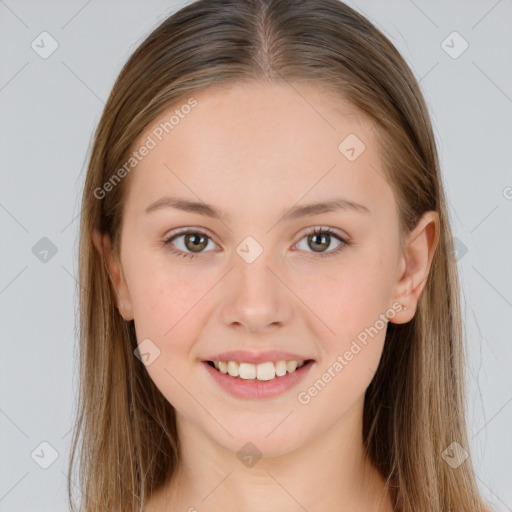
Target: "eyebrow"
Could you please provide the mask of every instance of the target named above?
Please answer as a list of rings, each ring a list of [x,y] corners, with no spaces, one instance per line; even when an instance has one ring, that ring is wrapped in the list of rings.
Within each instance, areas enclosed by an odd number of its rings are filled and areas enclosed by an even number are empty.
[[[370,209],[363,205],[346,199],[336,198],[331,200],[299,206],[294,206],[282,215],[282,220],[291,220],[303,217],[332,212],[339,210],[351,211],[371,215]],[[166,208],[172,208],[205,216],[220,220],[224,219],[229,220],[228,216],[213,206],[203,202],[199,202],[180,197],[170,197],[166,196],[157,200],[146,208],[144,212],[149,213]]]

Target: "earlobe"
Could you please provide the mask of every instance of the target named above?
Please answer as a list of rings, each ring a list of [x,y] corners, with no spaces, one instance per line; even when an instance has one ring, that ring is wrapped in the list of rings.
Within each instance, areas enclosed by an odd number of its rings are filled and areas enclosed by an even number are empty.
[[[406,323],[414,317],[418,302],[424,289],[438,243],[440,234],[440,223],[438,213],[434,211],[428,211],[423,214],[417,225],[407,238],[405,252],[402,256],[399,278],[395,286],[395,292],[393,300],[402,303],[402,313],[393,319],[393,323]]]
[[[104,259],[116,295],[116,299],[119,311],[122,317],[127,321],[133,320],[133,311],[132,304],[129,292],[122,270],[120,263],[116,257],[112,248],[110,237],[108,233],[102,233],[97,230],[93,230],[92,237],[94,244],[100,255]]]

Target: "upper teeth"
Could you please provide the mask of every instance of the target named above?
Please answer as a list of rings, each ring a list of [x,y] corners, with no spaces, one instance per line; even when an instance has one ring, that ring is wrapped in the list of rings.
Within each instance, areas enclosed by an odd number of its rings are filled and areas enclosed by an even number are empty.
[[[283,360],[275,362],[267,362],[256,364],[246,363],[242,362],[240,363],[233,361],[214,361],[215,368],[225,374],[235,377],[239,377],[245,379],[271,380],[277,376],[284,376],[287,372],[291,373],[304,364],[304,361],[286,361]]]

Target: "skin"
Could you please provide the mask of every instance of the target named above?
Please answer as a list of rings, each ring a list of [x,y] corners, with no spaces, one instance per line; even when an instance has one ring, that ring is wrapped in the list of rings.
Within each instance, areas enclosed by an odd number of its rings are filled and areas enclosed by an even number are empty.
[[[128,196],[124,208],[119,257],[113,253],[108,235],[94,234],[95,244],[105,257],[116,289],[120,313],[126,321],[134,319],[138,342],[149,337],[161,353],[146,369],[160,391],[175,408],[184,463],[178,478],[155,494],[144,510],[258,511],[263,510],[313,511],[337,510],[366,511],[392,511],[381,475],[363,459],[362,418],[364,394],[377,369],[385,339],[385,327],[307,404],[298,403],[297,394],[309,388],[350,346],[355,337],[396,303],[406,306],[389,321],[405,324],[413,317],[430,268],[439,235],[439,220],[436,212],[427,212],[407,239],[405,252],[400,253],[398,214],[392,189],[384,180],[373,124],[348,104],[328,94],[316,84],[276,85],[250,83],[228,87],[215,87],[194,95],[199,104],[139,164],[130,176]],[[316,360],[307,377],[294,388],[274,398],[247,401],[228,394],[216,384],[200,362],[213,353],[239,348],[289,350]],[[340,210],[292,220],[280,220],[283,212],[294,206],[336,198],[342,197],[367,206],[371,214]],[[175,255],[161,242],[184,226],[209,232],[208,244],[192,261]],[[166,207],[147,215],[143,209],[165,195],[177,195],[211,204],[229,216],[223,221]],[[333,236],[323,249],[307,238],[307,229],[327,226],[352,243],[334,255],[340,244]],[[367,147],[355,161],[350,161],[337,149],[340,142],[353,132]],[[249,235],[263,247],[263,253],[250,265],[236,253],[236,247]],[[241,463],[236,453],[248,442],[252,442],[263,456],[252,468]],[[174,240],[175,250],[192,253],[183,235]],[[170,118],[167,111],[139,138],[142,142],[160,121]]]

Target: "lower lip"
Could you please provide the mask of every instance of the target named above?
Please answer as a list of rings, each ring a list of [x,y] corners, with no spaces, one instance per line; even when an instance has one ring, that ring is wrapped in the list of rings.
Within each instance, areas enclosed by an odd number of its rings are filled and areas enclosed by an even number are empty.
[[[310,360],[301,367],[292,372],[268,381],[262,381],[254,379],[242,379],[238,377],[233,377],[228,374],[224,374],[211,366],[204,360],[202,364],[219,385],[235,397],[247,399],[260,399],[273,397],[281,394],[289,390],[299,383],[306,375],[315,361]]]

